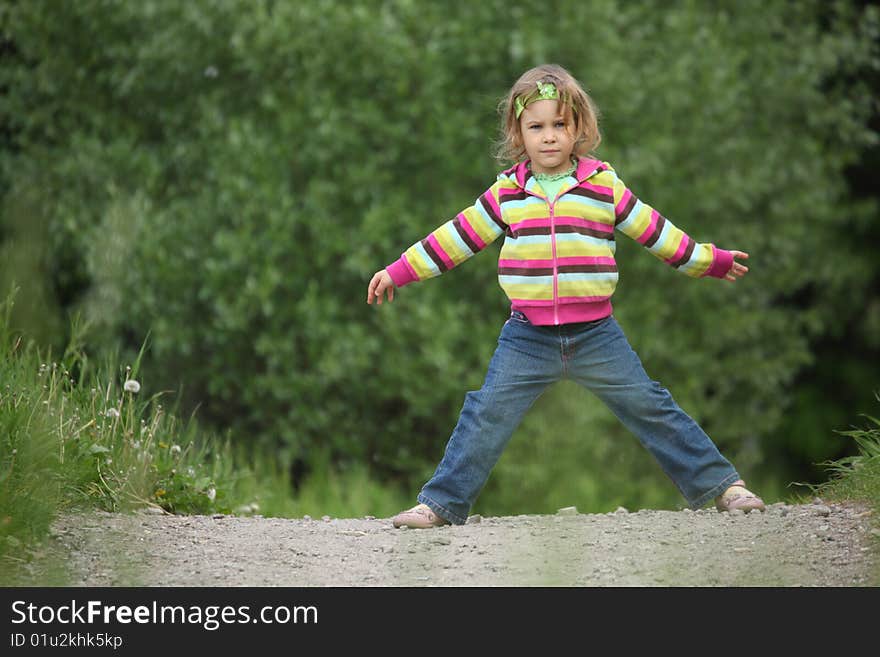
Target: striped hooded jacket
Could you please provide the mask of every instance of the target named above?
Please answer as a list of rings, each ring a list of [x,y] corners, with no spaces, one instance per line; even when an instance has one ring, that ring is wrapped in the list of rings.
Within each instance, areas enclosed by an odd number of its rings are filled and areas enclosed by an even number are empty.
[[[476,254],[503,234],[505,238],[498,263],[499,282],[515,310],[521,311],[535,325],[554,325],[597,320],[612,314],[611,300],[619,274],[615,258],[615,228],[646,247],[655,256],[689,276],[722,278],[733,265],[733,254],[708,243],[698,243],[633,194],[608,163],[581,157],[573,174],[565,182],[554,202],[550,202],[524,160],[499,174],[495,183],[469,207],[405,251],[399,259],[386,268],[396,287],[440,275]]]

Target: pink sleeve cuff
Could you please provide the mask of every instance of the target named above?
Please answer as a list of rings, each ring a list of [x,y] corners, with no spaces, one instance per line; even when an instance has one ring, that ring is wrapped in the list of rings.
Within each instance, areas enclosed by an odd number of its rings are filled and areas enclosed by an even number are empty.
[[[708,277],[723,278],[732,267],[734,260],[733,254],[729,251],[718,248],[712,245],[713,259],[712,264],[703,276]]]
[[[418,277],[408,263],[403,255],[396,261],[385,268],[390,275],[395,286],[399,288],[413,282],[418,281]]]

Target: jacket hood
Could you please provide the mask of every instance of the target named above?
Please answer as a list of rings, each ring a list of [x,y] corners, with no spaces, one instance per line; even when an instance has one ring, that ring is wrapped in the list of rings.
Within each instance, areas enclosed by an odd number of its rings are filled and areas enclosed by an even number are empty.
[[[529,189],[530,185],[533,181],[533,175],[528,166],[530,160],[524,160],[498,174],[499,179],[505,178],[513,182],[522,189]],[[580,183],[595,175],[611,168],[607,163],[594,159],[583,157],[579,157],[577,166],[573,175]]]

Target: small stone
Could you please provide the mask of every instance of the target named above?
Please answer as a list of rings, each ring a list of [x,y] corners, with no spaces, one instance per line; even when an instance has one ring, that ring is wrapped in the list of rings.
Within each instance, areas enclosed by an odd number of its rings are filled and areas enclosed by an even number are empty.
[[[813,505],[823,505],[824,501],[819,497],[814,497],[812,501]]]
[[[557,515],[561,515],[565,516],[570,515],[577,515],[578,513],[576,506],[571,506],[565,507],[558,509]]]
[[[621,506],[619,506],[615,511],[616,514],[628,514],[629,512],[625,507]]]
[[[474,515],[469,516],[466,521],[466,524],[477,524],[482,522],[482,516],[478,514],[474,514]]]
[[[450,539],[446,537],[439,536],[432,539],[432,543],[439,545],[447,545],[451,544],[451,540]]]
[[[371,515],[368,515],[364,516],[365,521],[366,520],[374,520],[376,519],[375,516]]]
[[[693,511],[689,508],[685,508],[681,510],[683,511],[681,512],[686,513],[693,513]]]
[[[731,517],[742,516],[746,515],[742,509],[741,509],[733,509],[728,512]]]
[[[749,552],[751,548],[745,547],[735,547],[734,546],[733,551],[737,553],[742,553]]]
[[[304,521],[311,521],[312,519],[310,515],[304,515],[303,518]]]
[[[824,517],[830,516],[831,510],[827,505],[818,504],[820,505],[815,506],[813,510],[815,514]]]
[[[151,506],[144,507],[143,513],[150,515],[165,515],[165,510],[158,506]]]
[[[791,510],[790,507],[786,506],[787,507],[783,507],[781,511],[781,515],[784,517],[789,515]]]
[[[332,519],[331,518],[329,515],[326,515],[322,516],[322,521],[327,522],[328,522]]]

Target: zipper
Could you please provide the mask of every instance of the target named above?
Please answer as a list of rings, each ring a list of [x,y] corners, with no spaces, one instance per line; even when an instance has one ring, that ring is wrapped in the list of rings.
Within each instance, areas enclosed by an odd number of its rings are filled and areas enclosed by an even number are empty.
[[[555,228],[554,213],[555,201],[549,202],[551,229],[551,241],[553,268],[553,299],[554,325],[559,325],[558,308],[558,271],[557,252],[555,234]]]
[[[559,190],[554,201],[550,201],[548,197],[523,188],[526,193],[541,199],[548,203],[550,212],[551,232],[551,247],[553,267],[553,299],[554,325],[559,325],[558,306],[558,269],[557,252],[555,234],[555,223],[554,218],[555,200],[560,198],[566,193],[578,185],[574,185]]]

